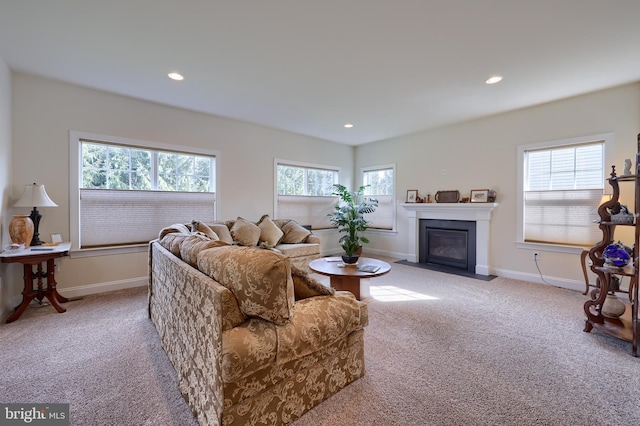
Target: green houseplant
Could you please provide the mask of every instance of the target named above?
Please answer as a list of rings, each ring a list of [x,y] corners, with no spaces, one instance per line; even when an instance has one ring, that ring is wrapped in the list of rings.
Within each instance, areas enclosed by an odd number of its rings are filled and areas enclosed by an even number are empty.
[[[361,243],[369,243],[368,239],[360,234],[368,228],[368,223],[363,215],[374,212],[378,204],[378,200],[374,198],[365,196],[364,192],[367,186],[362,186],[356,191],[349,191],[344,185],[338,184],[334,184],[332,194],[338,196],[340,201],[335,207],[335,211],[329,214],[330,222],[338,227],[338,232],[346,234],[340,238],[339,242],[346,253],[342,260],[346,263],[356,263],[359,257],[356,253],[361,247]]]

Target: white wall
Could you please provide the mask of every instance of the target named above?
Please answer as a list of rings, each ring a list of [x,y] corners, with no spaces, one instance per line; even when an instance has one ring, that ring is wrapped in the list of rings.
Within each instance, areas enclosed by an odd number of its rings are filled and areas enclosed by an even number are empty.
[[[11,73],[8,67],[2,58],[0,58],[0,243],[2,247],[10,243],[10,238],[8,234],[8,226],[11,219],[9,208],[10,187],[12,167],[12,159],[11,100]],[[0,264],[0,319],[4,318],[4,313],[8,312],[11,307],[9,302],[10,296],[16,291],[9,285],[13,281],[8,273],[8,267],[4,264]]]
[[[0,183],[4,188],[2,228],[7,228],[7,197],[18,198],[27,182],[44,182],[49,194],[61,207],[42,209],[41,236],[56,232],[69,236],[68,151],[68,131],[75,130],[164,143],[215,149],[220,152],[221,179],[218,183],[221,220],[241,216],[255,220],[265,213],[273,214],[273,157],[343,167],[344,184],[350,185],[353,171],[365,166],[397,163],[398,202],[402,203],[407,189],[419,189],[421,195],[447,189],[459,189],[464,197],[472,189],[492,188],[497,190],[500,206],[494,211],[489,259],[492,273],[535,281],[539,279],[530,251],[516,248],[516,149],[518,145],[609,132],[615,132],[614,158],[607,161],[621,166],[624,159],[633,157],[636,149],[636,136],[640,129],[640,84],[634,84],[434,130],[361,146],[356,148],[254,125],[155,104],[20,73],[9,76],[5,66],[0,73],[0,94],[13,92],[12,112],[3,101],[0,105],[0,120],[6,120],[13,114],[13,142],[9,130],[0,135],[0,151],[12,154],[14,165],[10,188],[0,173]],[[147,253],[64,259],[57,280],[62,294],[76,295],[144,283],[147,271]],[[546,280],[558,285],[581,289],[583,282],[578,256],[542,251],[540,265]],[[370,250],[406,259],[408,226],[405,211],[398,207],[398,233],[390,235],[370,233]],[[336,236],[321,235],[324,251],[334,251]],[[15,274],[14,297],[20,294],[22,274]]]
[[[369,165],[396,162],[398,202],[403,202],[407,189],[419,189],[420,197],[429,192],[433,195],[439,190],[459,190],[462,196],[468,196],[471,189],[493,189],[497,190],[499,207],[493,213],[489,259],[492,273],[533,281],[541,281],[530,250],[516,248],[516,178],[516,154],[518,145],[610,132],[616,133],[613,158],[607,158],[607,175],[611,164],[616,164],[621,171],[625,158],[635,158],[637,135],[640,131],[640,84],[633,84],[560,101],[489,117],[457,125],[361,146],[356,149],[356,170]],[[584,281],[578,256],[542,251],[539,264],[546,280],[556,285],[583,289]],[[408,222],[405,210],[398,206],[398,235],[371,234],[372,247],[406,259]]]
[[[69,236],[69,131],[74,130],[162,143],[212,149],[220,152],[218,164],[221,171],[217,189],[221,221],[242,216],[250,220],[258,220],[264,213],[273,215],[273,172],[274,158],[340,166],[346,183],[350,185],[353,174],[354,151],[353,147],[236,121],[160,105],[20,73],[13,73],[13,121],[14,129],[13,158],[15,166],[12,177],[11,195],[14,199],[20,196],[26,183],[45,183],[47,193],[60,207],[39,209],[43,215],[40,227],[41,240],[49,240],[50,233],[62,233],[67,240]],[[101,289],[121,288],[135,284],[145,283],[148,265],[146,252],[130,254],[83,258],[63,258],[60,272],[56,277],[60,292],[71,296],[89,293]],[[325,238],[329,245],[336,238]]]

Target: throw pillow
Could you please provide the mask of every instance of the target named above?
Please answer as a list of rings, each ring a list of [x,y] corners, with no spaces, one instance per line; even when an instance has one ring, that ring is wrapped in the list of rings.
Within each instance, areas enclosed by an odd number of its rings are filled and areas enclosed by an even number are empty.
[[[256,224],[250,222],[244,219],[239,216],[230,230],[231,235],[234,241],[244,246],[257,246],[260,238],[261,231]]]
[[[276,246],[280,241],[284,235],[284,232],[270,219],[268,215],[264,215],[258,223],[258,227],[259,227],[261,231],[259,240],[264,248],[272,248]]]
[[[198,232],[203,234],[210,238],[210,239],[215,241],[220,239],[216,233],[207,225],[206,224],[196,220],[193,220],[191,224],[192,228],[192,232]]]
[[[229,244],[233,244],[233,238],[230,233],[229,228],[225,223],[218,223],[212,222],[207,224],[218,236],[220,240],[225,242]]]
[[[282,230],[285,234],[281,242],[294,244],[299,243],[303,243],[306,239],[312,232],[303,227],[293,220],[291,220],[285,224],[282,228]]]
[[[335,295],[335,289],[325,286],[310,276],[309,276],[307,272],[292,264],[291,270],[294,287],[295,300],[299,300],[316,296],[331,295]]]
[[[234,295],[243,314],[261,318],[280,325],[284,324],[293,314],[294,294],[290,261],[282,255],[255,247],[226,246],[202,251],[198,254],[198,269],[229,289]]]

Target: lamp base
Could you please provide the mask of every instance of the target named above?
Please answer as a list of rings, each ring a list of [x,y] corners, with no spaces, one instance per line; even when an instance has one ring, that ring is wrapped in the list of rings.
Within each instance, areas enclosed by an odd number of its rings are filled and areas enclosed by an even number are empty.
[[[38,246],[44,244],[39,238],[39,234],[38,230],[40,221],[42,217],[35,206],[31,212],[30,217],[33,223],[34,227],[33,237],[31,241],[30,246]]]

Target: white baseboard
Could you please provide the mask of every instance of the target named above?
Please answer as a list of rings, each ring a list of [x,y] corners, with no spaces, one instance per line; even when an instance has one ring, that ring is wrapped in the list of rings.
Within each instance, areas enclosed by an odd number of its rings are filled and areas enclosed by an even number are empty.
[[[62,296],[69,298],[75,298],[95,294],[144,286],[148,286],[149,279],[146,277],[133,278],[125,280],[121,280],[87,285],[68,288],[59,288],[58,291]]]
[[[581,280],[575,280],[548,276],[544,276],[544,282],[539,274],[528,273],[506,269],[492,268],[489,266],[487,269],[488,274],[524,281],[532,282],[559,287],[580,292],[584,292],[585,288],[585,283]],[[366,247],[366,251],[377,255],[400,259],[407,259],[409,254],[405,253],[393,252]],[[323,256],[332,255],[337,255],[341,253],[341,249],[336,249],[322,254]]]
[[[526,273],[518,271],[503,269],[492,269],[492,275],[519,280],[554,286],[576,291],[584,292],[585,288],[585,282],[583,281],[560,278],[548,276],[544,276],[544,281],[539,274]]]

